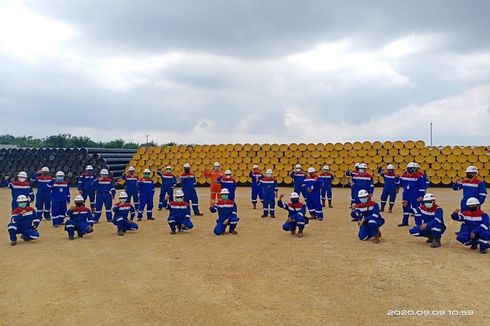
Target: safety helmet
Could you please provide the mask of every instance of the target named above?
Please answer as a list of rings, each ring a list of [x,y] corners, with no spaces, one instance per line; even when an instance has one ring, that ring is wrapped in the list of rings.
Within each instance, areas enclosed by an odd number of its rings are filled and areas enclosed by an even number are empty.
[[[184,192],[181,190],[176,190],[175,195],[175,197],[184,197]]]
[[[183,166],[183,168],[190,168],[190,164],[189,163],[185,163]]]
[[[302,168],[301,164],[296,164],[295,168],[298,168],[296,169],[300,168],[299,169]]]
[[[388,164],[387,169],[388,170],[394,170],[395,168],[393,164]]]
[[[213,166],[216,167],[220,167],[220,163],[218,162],[214,162]]]
[[[298,193],[294,192],[293,191],[290,195],[291,200],[292,199],[299,198],[300,197]]]
[[[311,167],[309,167],[307,171],[309,173],[315,173],[316,172],[315,168]]]
[[[368,197],[369,195],[369,194],[366,190],[362,189],[358,192],[358,197],[361,198]]]
[[[232,175],[232,172],[230,170],[226,170],[225,173],[225,175]]]
[[[100,172],[100,175],[108,175],[109,173],[110,172],[106,169],[102,169]]]
[[[471,197],[469,198],[468,198],[466,202],[466,206],[475,206],[480,205],[480,201],[477,198]]]
[[[28,179],[26,178],[28,177],[26,172],[24,171],[20,171],[22,172],[19,172],[17,176],[20,178],[24,178]]]
[[[368,165],[365,163],[360,163],[359,165],[359,169],[368,169]]]
[[[65,177],[65,176],[64,172],[60,171],[59,171],[57,172],[56,173],[56,177]]]
[[[19,203],[24,202],[28,202],[28,200],[27,196],[23,195],[19,195],[16,200]]]
[[[323,168],[323,170],[329,170],[329,166],[327,165],[326,164]]]
[[[254,166],[253,164],[253,169],[258,169],[259,167],[256,163]]]
[[[423,200],[425,202],[427,202],[436,200],[436,197],[432,194],[430,193],[428,193],[424,195]]]
[[[359,167],[361,163],[355,163],[355,167]]]
[[[49,172],[50,171],[48,167],[42,167],[41,170],[41,172]]]
[[[468,166],[465,172],[468,173],[478,173],[478,171],[477,167],[473,166]]]
[[[136,169],[132,166],[131,165],[128,169],[129,172],[134,172],[135,170]]]
[[[409,162],[407,165],[407,169],[410,168],[417,168],[417,164],[414,162]]]
[[[419,163],[415,162],[413,162],[416,168],[420,168],[420,167]]]
[[[228,195],[229,194],[229,190],[227,188],[223,188],[220,193],[222,195]]]
[[[151,173],[150,169],[147,168],[147,170],[146,168],[143,172],[146,174],[147,173]]]
[[[266,172],[266,174],[272,174],[273,173],[272,169],[267,169]]]
[[[128,194],[126,192],[122,191],[119,195],[118,197],[121,199],[128,198]]]
[[[76,203],[78,202],[78,203],[82,202],[83,204],[84,200],[82,195],[76,195],[74,199],[75,204]]]
[[[166,166],[165,169],[168,170],[172,170],[172,167],[170,166]]]
[[[93,170],[93,167],[91,165],[87,165],[85,169],[88,170]]]

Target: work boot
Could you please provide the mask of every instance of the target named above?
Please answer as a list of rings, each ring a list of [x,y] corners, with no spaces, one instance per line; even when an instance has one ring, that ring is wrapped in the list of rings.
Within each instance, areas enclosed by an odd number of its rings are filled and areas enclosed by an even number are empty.
[[[298,235],[297,236],[301,238],[304,236],[303,231],[298,231]]]
[[[381,239],[377,236],[376,236],[372,238],[372,242],[375,244],[379,244],[380,240]]]
[[[321,203],[322,207],[325,207],[325,199],[321,199]]]
[[[11,246],[15,246],[17,244],[17,240],[13,240],[15,241],[11,241],[10,244]]]
[[[202,216],[205,214],[201,213],[196,213],[193,215],[198,216]]]
[[[257,204],[255,203],[253,203],[253,209],[255,210],[257,207],[256,208]]]
[[[433,239],[433,242],[432,242],[430,247],[433,248],[437,248],[441,246],[441,243],[439,239]]]
[[[51,221],[51,217],[50,216],[46,216],[45,219],[47,221]]]
[[[296,234],[296,230],[294,229],[289,232],[293,235]]]
[[[388,213],[392,213],[393,212],[393,208],[394,204],[390,204],[389,207]]]
[[[171,234],[176,234],[176,231],[175,230],[171,230],[170,233]]]
[[[235,230],[234,230],[230,232],[231,234],[236,235],[238,232]]]
[[[271,218],[275,218],[275,215],[273,214],[271,214]]]
[[[265,214],[261,215],[262,218],[264,218],[268,216],[268,214]]]
[[[137,218],[137,221],[142,221],[142,218]]]
[[[410,225],[408,224],[402,223],[397,225],[399,227],[405,227]]]
[[[483,254],[487,254],[488,253],[486,248],[484,249],[480,248],[480,253]]]
[[[149,220],[155,220],[155,218],[151,217],[146,218]]]
[[[472,243],[471,247],[470,248],[470,249],[475,250],[478,248],[478,244],[476,243]]]
[[[118,236],[124,236],[124,232],[123,231],[119,231],[117,232]]]
[[[432,237],[428,237],[428,239],[424,242],[429,243],[433,243],[434,239]]]
[[[74,240],[74,235],[69,235],[69,240]]]
[[[385,210],[385,208],[386,204],[384,203],[382,203],[381,206],[380,212],[384,212]]]
[[[332,201],[330,198],[328,201],[328,206],[329,208],[333,208]]]

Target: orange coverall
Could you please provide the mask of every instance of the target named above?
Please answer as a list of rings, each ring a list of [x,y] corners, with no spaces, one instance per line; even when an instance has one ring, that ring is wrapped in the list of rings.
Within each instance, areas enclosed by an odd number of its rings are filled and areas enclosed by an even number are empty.
[[[210,199],[213,200],[217,201],[219,198],[221,190],[221,186],[219,182],[216,180],[224,174],[220,171],[213,170],[211,171],[205,171],[205,177],[209,178],[211,179],[210,190],[211,192]]]

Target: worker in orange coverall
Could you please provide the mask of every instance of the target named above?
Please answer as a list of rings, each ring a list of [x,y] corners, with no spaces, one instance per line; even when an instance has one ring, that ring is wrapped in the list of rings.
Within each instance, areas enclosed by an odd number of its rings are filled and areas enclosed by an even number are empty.
[[[216,161],[213,165],[213,170],[211,171],[205,171],[205,177],[210,178],[210,191],[211,193],[210,198],[210,202],[215,203],[213,202],[217,202],[220,198],[221,188],[220,182],[219,184],[218,179],[219,178],[225,175],[220,171],[220,163]]]

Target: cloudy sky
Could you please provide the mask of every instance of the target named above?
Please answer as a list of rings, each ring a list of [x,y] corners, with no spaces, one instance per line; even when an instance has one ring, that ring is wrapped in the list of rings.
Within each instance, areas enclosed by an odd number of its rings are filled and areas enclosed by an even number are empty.
[[[223,0],[68,0],[18,1],[0,0],[0,116],[1,134],[44,136],[65,132],[75,135],[87,135],[99,140],[120,138],[143,143],[147,134],[157,142],[175,141],[181,143],[276,142],[326,142],[366,140],[429,139],[429,121],[434,122],[434,144],[490,144],[490,0],[409,0],[343,1]]]

